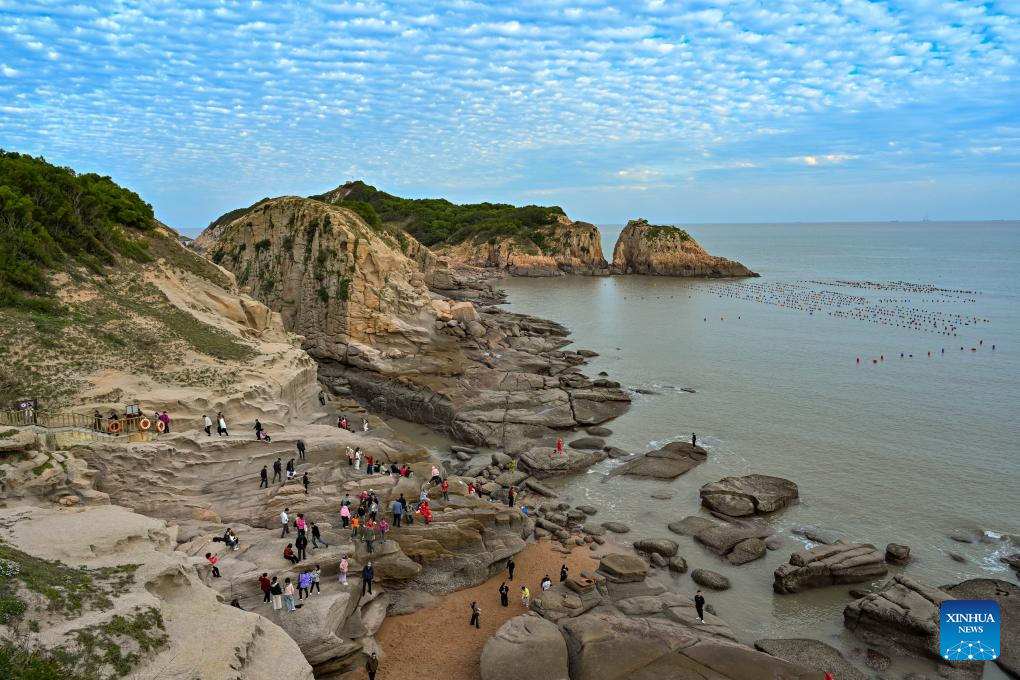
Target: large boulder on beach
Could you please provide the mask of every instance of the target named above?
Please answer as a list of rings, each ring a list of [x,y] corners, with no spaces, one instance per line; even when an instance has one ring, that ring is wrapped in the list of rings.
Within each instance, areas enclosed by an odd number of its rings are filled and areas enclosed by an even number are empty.
[[[535,614],[525,614],[508,620],[486,642],[481,654],[480,669],[481,680],[518,680],[523,677],[532,680],[568,680],[568,658],[565,640],[556,625]]]
[[[651,539],[642,539],[635,541],[633,545],[635,550],[646,553],[658,554],[664,557],[668,558],[677,554],[679,547],[677,543],[669,539],[661,538],[655,538]]]
[[[569,447],[573,449],[591,450],[598,449],[600,450],[605,448],[606,443],[602,438],[594,436],[588,436],[574,440],[569,443]]]
[[[817,587],[865,582],[885,576],[888,571],[884,553],[869,544],[856,544],[839,541],[835,543],[793,553],[788,562],[774,571],[774,590],[778,593],[795,593]]]
[[[627,616],[609,611],[595,610],[561,623],[570,661],[571,680],[660,680],[664,678],[727,680],[820,680],[819,674],[736,643],[713,636],[698,624],[686,625],[658,617]]]
[[[627,461],[614,470],[611,474],[619,474],[638,477],[646,477],[658,479],[673,479],[687,472],[707,459],[707,452],[703,449],[686,442],[673,442],[659,449],[651,451],[634,459]]]
[[[648,573],[648,564],[642,559],[636,555],[621,553],[611,553],[601,558],[598,571],[605,575],[608,581],[620,583],[643,581]]]
[[[630,527],[624,523],[616,521],[606,521],[601,524],[601,526],[612,533],[621,534],[627,533],[630,531]]]
[[[755,474],[741,477],[729,477],[702,486],[700,493],[703,504],[710,509],[725,515],[737,517],[748,516],[758,513],[769,513],[791,505],[799,500],[798,486],[793,482],[784,478]]]
[[[888,580],[880,590],[853,601],[843,609],[844,625],[869,645],[888,655],[917,656],[937,660],[953,678],[980,678],[982,674],[982,662],[951,662],[943,659],[939,646],[940,628],[939,624],[941,603],[955,598],[945,591],[901,575]]]
[[[605,459],[607,454],[600,449],[581,449],[567,448],[561,453],[557,453],[553,447],[535,447],[522,454],[519,459],[519,464],[532,474],[538,477],[546,477],[569,474],[582,471]]]
[[[714,590],[728,590],[731,586],[730,580],[726,577],[713,571],[705,569],[696,569],[691,572],[691,578],[699,585]]]
[[[969,600],[995,600],[1000,606],[1000,641],[1001,653],[995,662],[1008,674],[1020,679],[1020,586],[998,579],[973,579],[951,586],[943,586],[943,590],[956,599]]]
[[[754,643],[755,648],[770,655],[807,668],[814,669],[820,673],[830,672],[840,680],[868,680],[869,676],[859,670],[844,658],[839,650],[823,642],[812,639],[761,639]]]

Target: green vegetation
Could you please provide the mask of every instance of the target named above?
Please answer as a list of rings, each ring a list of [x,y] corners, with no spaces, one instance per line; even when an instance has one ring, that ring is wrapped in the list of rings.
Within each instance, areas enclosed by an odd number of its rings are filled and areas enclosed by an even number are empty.
[[[32,650],[12,640],[5,640],[0,643],[0,676],[6,680],[83,680],[81,676],[72,674],[58,658],[58,655],[41,650]]]
[[[151,207],[136,194],[115,184],[110,178],[90,173],[80,175],[68,168],[57,167],[41,158],[0,150],[0,307],[12,307],[51,311],[59,307],[47,275],[70,264],[81,265],[99,275],[120,255],[138,261],[150,260],[145,241],[139,237],[153,229],[154,219]]]
[[[382,224],[399,226],[428,246],[458,243],[469,238],[482,238],[516,236],[535,242],[536,235],[545,235],[545,230],[556,223],[558,217],[564,214],[560,207],[525,206],[519,207],[506,204],[485,203],[458,205],[444,199],[405,199],[388,194],[362,182],[353,182],[343,187],[349,194],[335,204],[356,211],[372,227],[378,229],[371,219],[373,212]],[[366,218],[363,205],[373,209]],[[313,198],[326,201],[325,194]]]
[[[344,208],[351,210],[360,216],[369,226],[378,231],[382,231],[384,226],[382,221],[375,209],[370,203],[363,201],[347,199],[340,204]]]
[[[185,248],[171,235],[155,229],[147,238],[148,251],[154,258],[163,260],[169,265],[174,268],[185,271],[225,288],[229,288],[230,280],[221,270],[214,266],[204,257]]]
[[[653,241],[661,238],[678,239],[682,242],[686,242],[692,240],[692,238],[687,231],[673,226],[667,226],[647,225],[646,230],[644,235],[646,240]]]
[[[12,437],[18,434],[18,430],[14,429],[10,429],[5,431],[0,431],[0,439],[7,439]]]

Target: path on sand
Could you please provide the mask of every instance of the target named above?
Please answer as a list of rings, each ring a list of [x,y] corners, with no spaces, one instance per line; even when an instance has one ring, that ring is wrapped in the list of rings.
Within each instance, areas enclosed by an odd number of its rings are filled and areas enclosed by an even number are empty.
[[[526,612],[520,601],[520,587],[526,584],[533,596],[541,591],[540,583],[545,574],[558,583],[561,564],[566,563],[572,576],[598,566],[587,548],[576,548],[569,556],[558,552],[547,540],[529,545],[515,557],[516,568],[514,580],[506,583],[510,587],[509,606],[505,608],[500,605],[498,589],[508,574],[505,569],[481,585],[440,596],[438,604],[407,615],[386,618],[375,638],[386,654],[381,660],[377,680],[400,680],[422,676],[441,677],[445,680],[480,680],[480,656],[486,640],[508,619]],[[479,631],[469,625],[471,601],[477,601],[482,611]]]

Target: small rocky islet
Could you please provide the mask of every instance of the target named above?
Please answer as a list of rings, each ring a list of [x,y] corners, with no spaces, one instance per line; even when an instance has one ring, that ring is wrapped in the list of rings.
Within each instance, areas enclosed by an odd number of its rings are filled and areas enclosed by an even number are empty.
[[[691,597],[669,592],[659,578],[689,578],[706,589],[728,589],[729,579],[707,567],[751,563],[779,545],[771,529],[755,517],[787,509],[801,498],[795,482],[765,475],[730,477],[703,485],[699,495],[707,513],[669,523],[670,533],[691,538],[704,554],[687,556],[669,535],[624,542],[631,527],[557,498],[554,478],[587,470],[607,458],[623,458],[611,473],[669,483],[706,460],[707,450],[678,441],[637,457],[613,447],[606,424],[627,410],[631,394],[607,376],[587,377],[582,368],[594,352],[567,349],[569,332],[557,323],[502,310],[492,277],[577,275],[754,276],[741,264],[706,254],[683,230],[632,220],[620,235],[611,265],[602,255],[597,227],[568,219],[559,209],[528,209],[531,230],[495,237],[483,231],[443,235],[415,202],[400,203],[363,183],[349,183],[320,196],[267,199],[218,219],[193,243],[152,219],[125,233],[150,253],[134,260],[113,254],[101,280],[83,268],[68,279],[51,270],[49,286],[27,294],[87,315],[91,300],[105,300],[110,338],[70,337],[83,363],[56,365],[75,377],[62,394],[49,397],[66,412],[107,413],[136,403],[145,414],[168,408],[173,418],[170,433],[113,436],[91,423],[58,431],[38,421],[0,431],[0,569],[4,570],[0,631],[25,635],[36,655],[77,650],[68,630],[86,630],[125,654],[132,673],[198,678],[211,663],[229,667],[237,678],[353,678],[371,651],[387,657],[374,638],[387,617],[434,605],[436,595],[485,583],[532,539],[550,540],[559,550],[601,553],[596,567],[533,594],[529,612],[508,619],[484,645],[479,670],[484,680],[514,677],[597,680],[649,677],[787,678],[864,677],[837,650],[815,640],[763,640],[743,645],[710,607],[700,622]],[[876,581],[897,570],[878,590],[861,592],[845,609],[843,623],[878,654],[928,657],[953,677],[980,677],[980,665],[942,661],[937,648],[937,602],[954,597],[997,599],[1009,608],[1020,595],[1015,585],[987,578],[935,589],[902,573],[912,558],[909,547],[891,542],[884,550],[837,537],[794,554],[775,573],[775,592]],[[319,538],[306,563],[320,565],[321,588],[294,614],[261,605],[260,574],[299,575],[281,556],[281,512],[314,521]],[[383,517],[397,498],[418,499],[424,487],[434,518],[393,529],[373,548],[340,524],[340,499],[377,495]],[[424,424],[457,440],[447,462],[389,429],[383,414]],[[37,357],[74,354],[58,339],[48,339],[8,305],[0,313]],[[310,480],[256,485],[259,468],[294,458],[298,440],[308,452],[296,465]],[[164,350],[132,365],[108,360],[133,334]],[[366,474],[343,456],[348,448],[414,474]],[[146,307],[111,295],[108,284],[145,280]],[[37,372],[3,374],[20,391],[47,378],[42,365]],[[232,427],[229,437],[204,433],[204,416],[221,414]],[[338,588],[338,563],[348,556],[351,584]],[[159,358],[170,351],[189,358],[187,371]],[[273,439],[257,441],[248,430],[257,417]],[[361,569],[372,563],[374,593],[362,588]],[[449,483],[446,491],[427,483],[435,466]],[[1004,653],[997,663],[1016,676],[1016,657]],[[237,549],[223,549],[226,528],[241,538]],[[43,590],[34,575],[46,569],[54,587]],[[214,577],[206,554],[216,554],[222,577]],[[364,427],[337,428],[341,414]]]

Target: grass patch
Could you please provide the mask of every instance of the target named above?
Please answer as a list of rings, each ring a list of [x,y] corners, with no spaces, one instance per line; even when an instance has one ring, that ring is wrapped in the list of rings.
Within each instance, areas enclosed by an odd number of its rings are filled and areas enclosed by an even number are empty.
[[[647,241],[655,241],[661,239],[679,240],[681,242],[691,241],[693,239],[687,231],[673,226],[646,225],[644,236]]]
[[[42,475],[44,471],[53,468],[52,459],[48,459],[41,464],[37,466],[33,467],[32,471],[33,475],[38,476]]]
[[[8,439],[18,434],[19,431],[15,429],[10,429],[5,431],[0,431],[0,439]]]
[[[229,289],[230,285],[229,277],[217,267],[204,257],[187,249],[170,236],[160,231],[154,231],[147,239],[149,252],[156,258],[163,260],[170,266],[176,269],[188,272],[198,277],[209,281],[221,287]],[[216,252],[213,258],[215,262],[217,254],[221,261],[226,253]]]

